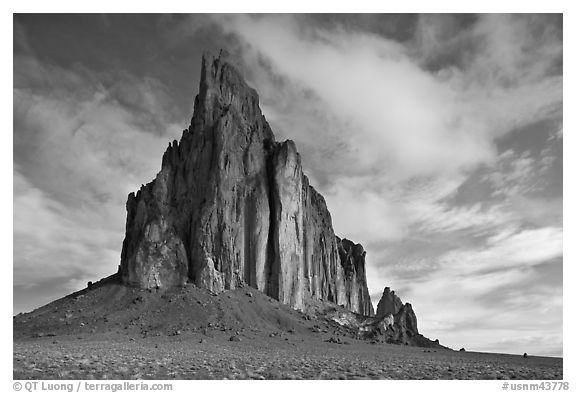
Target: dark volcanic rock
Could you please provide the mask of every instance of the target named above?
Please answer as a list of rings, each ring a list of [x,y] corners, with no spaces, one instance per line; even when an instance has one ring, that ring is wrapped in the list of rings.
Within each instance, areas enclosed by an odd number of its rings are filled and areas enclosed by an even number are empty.
[[[162,169],[153,181],[128,196],[126,234],[122,251],[120,273],[124,283],[143,288],[163,288],[183,285],[188,281],[215,292],[249,285],[297,309],[304,309],[307,298],[328,300],[365,315],[373,315],[365,277],[365,254],[362,247],[346,240],[339,242],[333,231],[331,217],[323,197],[311,187],[303,172],[300,157],[293,141],[277,142],[259,107],[258,95],[223,57],[204,55],[199,93],[196,97],[191,125],[183,133],[181,140],[170,143],[162,159]]]
[[[416,316],[414,312],[410,303],[407,303],[402,306],[397,314],[394,314],[395,325],[399,326],[401,330],[407,332],[411,335],[417,335],[418,333]]]
[[[375,315],[368,290],[365,267],[365,259],[366,253],[361,244],[356,244],[350,240],[337,238],[338,247],[341,263],[343,267],[346,278],[346,293],[349,297],[347,302],[358,306],[357,312],[364,315],[371,316]]]
[[[127,204],[128,215],[125,241],[123,245],[121,269],[124,282],[142,287],[167,287],[182,284],[189,279],[215,292],[219,292],[226,288],[236,288],[240,279],[262,290],[266,290],[269,261],[267,248],[270,218],[268,180],[265,142],[273,142],[274,138],[268,125],[258,108],[257,92],[247,86],[234,69],[221,60],[206,55],[203,59],[200,92],[195,101],[195,109],[191,126],[184,132],[180,142],[170,144],[162,159],[162,169],[155,180],[143,187],[136,195],[130,194]]]
[[[381,321],[393,316],[395,337],[398,340],[403,340],[405,336],[412,337],[418,335],[417,322],[416,316],[410,303],[403,304],[400,298],[388,287],[386,287],[380,300],[377,306],[376,320]]]
[[[380,319],[384,318],[388,314],[396,315],[400,310],[402,308],[403,304],[399,297],[395,295],[395,291],[391,291],[389,287],[386,287],[379,302],[377,306],[376,317]]]
[[[403,304],[399,297],[387,286],[377,306],[377,312],[375,318],[367,318],[364,322],[360,330],[365,337],[372,339],[380,337],[385,341],[390,343],[405,344],[431,347],[440,345],[426,338],[419,333],[417,325],[417,319],[414,311],[410,303]]]

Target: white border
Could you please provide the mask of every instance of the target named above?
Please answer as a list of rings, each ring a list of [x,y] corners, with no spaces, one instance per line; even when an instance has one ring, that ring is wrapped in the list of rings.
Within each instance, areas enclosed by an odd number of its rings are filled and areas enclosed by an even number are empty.
[[[398,2],[366,1],[342,1],[326,3],[318,1],[300,0],[287,2],[222,0],[217,2],[181,1],[166,0],[154,2],[146,2],[101,0],[96,2],[68,1],[4,1],[1,24],[2,53],[7,58],[2,64],[2,100],[3,138],[0,169],[4,186],[1,196],[2,226],[2,277],[12,277],[13,244],[12,240],[13,192],[8,191],[13,167],[13,136],[10,130],[13,125],[13,95],[12,91],[13,57],[12,45],[13,35],[13,13],[52,13],[65,12],[72,13],[111,12],[130,13],[171,12],[349,12],[419,12],[559,12],[564,13],[564,39],[568,44],[564,46],[564,97],[565,107],[569,108],[564,119],[564,137],[565,167],[564,226],[565,238],[570,240],[564,244],[564,381],[570,381],[572,391],[576,384],[576,366],[574,362],[574,311],[568,299],[575,299],[574,284],[574,233],[573,222],[576,197],[571,176],[575,157],[571,154],[573,119],[570,110],[573,106],[573,81],[572,72],[576,69],[573,58],[575,20],[573,16],[574,2],[553,0],[541,1],[508,1],[488,0],[480,2],[450,1],[445,0]],[[310,382],[288,381],[233,381],[194,382],[174,381],[174,391],[186,392],[197,389],[234,390],[269,393],[272,383],[275,388],[290,390],[305,386],[317,389],[345,390],[356,389],[381,389],[384,383],[386,389],[411,389],[424,390],[484,392],[501,391],[502,381],[321,381]],[[12,280],[1,287],[2,303],[2,373],[3,391],[12,391]]]

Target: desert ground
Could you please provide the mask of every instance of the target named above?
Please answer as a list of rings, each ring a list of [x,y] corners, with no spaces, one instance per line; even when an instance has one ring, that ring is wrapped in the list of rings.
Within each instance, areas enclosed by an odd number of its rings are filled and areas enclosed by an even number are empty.
[[[336,306],[320,302],[309,307],[305,313],[291,309],[251,288],[244,288],[215,295],[190,285],[170,292],[158,293],[106,283],[76,293],[29,313],[14,316],[13,379],[505,379],[563,379],[563,360],[559,358],[454,351],[446,348],[423,348],[359,339],[355,333],[326,316]]]

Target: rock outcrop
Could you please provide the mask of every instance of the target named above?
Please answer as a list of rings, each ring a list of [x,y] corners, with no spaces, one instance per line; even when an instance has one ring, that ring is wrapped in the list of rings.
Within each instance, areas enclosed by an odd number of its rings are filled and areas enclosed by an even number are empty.
[[[366,252],[361,244],[356,244],[350,240],[337,238],[338,249],[341,263],[344,269],[346,280],[346,293],[349,297],[349,304],[358,304],[364,308],[357,311],[362,314],[369,316],[374,315],[374,310],[370,298],[367,285],[365,267],[365,260]]]
[[[410,303],[404,304],[398,296],[386,286],[377,307],[376,317],[366,320],[362,329],[366,335],[372,338],[379,337],[383,337],[386,342],[425,346],[434,346],[432,342],[424,337],[418,332],[416,315]]]
[[[403,303],[397,295],[387,287],[385,290],[377,308],[380,311],[375,315],[369,316],[351,312],[348,310],[334,306],[325,308],[320,311],[316,310],[318,315],[346,328],[350,332],[355,332],[358,338],[369,340],[373,343],[383,342],[393,344],[417,346],[431,348],[445,348],[437,341],[432,341],[424,336],[418,331],[416,315],[410,303]]]
[[[385,287],[381,298],[377,306],[376,317],[381,319],[388,314],[396,315],[399,312],[403,305],[401,299],[396,295],[394,291],[391,291],[389,287]]]
[[[270,127],[260,109],[257,92],[248,86],[236,69],[227,62],[223,55],[216,57],[207,54],[203,58],[199,93],[195,99],[191,124],[183,133],[181,140],[170,143],[162,159],[162,167],[155,179],[128,197],[126,233],[121,256],[120,274],[125,284],[146,288],[179,286],[189,282],[216,292],[248,285],[297,309],[304,309],[307,298],[328,300],[364,315],[373,315],[365,274],[365,253],[362,246],[335,236],[325,200],[310,184],[302,169],[300,156],[293,141],[277,142]]]

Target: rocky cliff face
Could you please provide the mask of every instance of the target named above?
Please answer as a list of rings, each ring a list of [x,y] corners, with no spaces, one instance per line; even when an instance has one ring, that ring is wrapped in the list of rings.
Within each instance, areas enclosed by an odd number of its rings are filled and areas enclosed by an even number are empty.
[[[337,238],[338,249],[341,263],[344,269],[346,280],[345,279],[346,289],[345,293],[349,296],[348,301],[352,304],[360,304],[363,308],[357,311],[364,315],[370,316],[374,315],[374,312],[367,286],[365,267],[365,259],[366,253],[361,244],[356,244],[349,240]]]
[[[304,309],[306,297],[328,300],[365,315],[374,315],[368,292],[365,273],[365,253],[362,247],[345,239],[341,241],[334,234],[330,215],[323,197],[311,187],[303,172],[300,157],[293,141],[277,142],[265,118],[260,111],[258,94],[246,84],[236,69],[223,58],[204,55],[199,93],[196,97],[191,125],[183,133],[181,140],[170,143],[163,157],[161,170],[153,181],[128,196],[126,234],[122,251],[120,273],[124,283],[144,288],[179,286],[189,282],[216,292],[248,285],[298,309]]]

